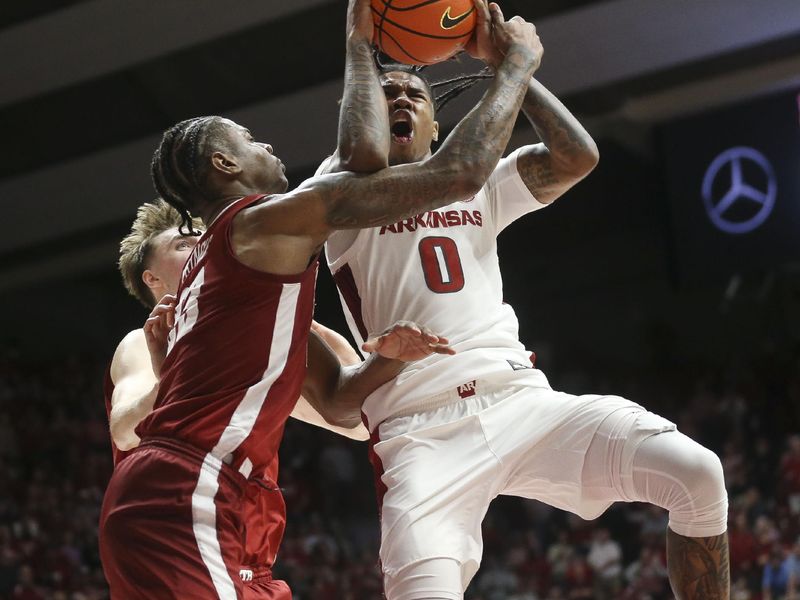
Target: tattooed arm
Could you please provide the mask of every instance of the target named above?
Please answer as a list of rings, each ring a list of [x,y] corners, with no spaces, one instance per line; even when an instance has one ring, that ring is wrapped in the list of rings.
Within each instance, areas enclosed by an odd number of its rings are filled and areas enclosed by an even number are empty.
[[[338,173],[309,180],[294,193],[309,196],[307,206],[315,210],[296,228],[318,227],[323,236],[332,230],[371,227],[390,223],[467,198],[478,192],[494,169],[509,139],[531,75],[538,63],[538,56],[532,49],[532,42],[510,46],[493,82],[480,102],[456,127],[435,155],[422,162],[394,166],[370,175]],[[293,194],[289,194],[274,205],[291,203]],[[518,21],[514,24],[520,29],[529,24]]]
[[[368,340],[363,347],[371,355],[362,363],[348,367],[342,366],[334,352],[315,331],[309,336],[308,353],[308,368],[302,389],[302,396],[326,422],[337,427],[351,429],[360,427],[361,421],[361,407],[365,399],[379,387],[399,374],[408,362],[424,358],[434,353],[450,355],[455,353],[448,345],[448,340],[437,336],[427,329],[410,322],[400,321],[381,334]]]
[[[667,528],[667,558],[670,584],[677,600],[730,600],[730,568],[728,538],[727,532],[717,536],[696,538],[679,535]]]
[[[522,150],[517,159],[517,168],[526,185],[540,203],[550,203],[591,172],[599,160],[598,148],[590,135],[562,103],[539,82],[531,79],[522,108],[543,143],[530,146]]]
[[[559,100],[536,80],[530,79],[522,108],[543,143],[524,147],[518,156],[517,167],[521,177],[533,195],[543,204],[551,202],[584,177],[595,167],[598,161],[598,150],[593,140],[581,125]],[[496,36],[489,26],[489,20],[484,18],[477,26],[476,35],[466,50],[474,57],[480,59],[496,69],[503,59],[503,53],[495,41]],[[505,21],[502,9],[495,3],[491,3],[487,8],[477,4],[478,8],[489,12],[494,26]]]
[[[390,129],[385,97],[379,82],[371,45],[374,30],[370,0],[350,0],[348,8],[347,46],[344,82],[344,93],[340,109],[337,150],[327,168],[329,173],[343,170],[366,173],[375,172],[388,166],[388,155],[390,147]]]
[[[340,229],[361,229],[388,224],[474,196],[482,187],[495,168],[508,142],[531,77],[540,61],[541,47],[533,26],[520,18],[496,26],[496,35],[505,55],[495,77],[481,101],[457,126],[436,154],[421,162],[390,167],[369,175],[343,172],[312,178],[288,194],[271,196],[269,200],[240,212],[235,218],[232,242],[238,259],[252,268],[276,274],[290,274],[304,271],[332,231]]]

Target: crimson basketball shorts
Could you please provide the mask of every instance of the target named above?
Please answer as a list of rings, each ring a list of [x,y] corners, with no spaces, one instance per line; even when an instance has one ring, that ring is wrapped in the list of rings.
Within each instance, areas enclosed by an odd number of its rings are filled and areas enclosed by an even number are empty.
[[[244,589],[244,600],[291,600],[292,594],[288,585],[285,581],[273,579],[270,568],[254,571],[252,580],[247,582]]]
[[[409,565],[429,559],[450,558],[460,564],[464,589],[478,569],[482,553],[481,523],[493,498],[503,494],[538,500],[588,519],[598,518],[614,501],[632,500],[629,490],[634,452],[647,437],[675,429],[675,425],[630,401],[617,396],[573,395],[554,391],[537,376],[498,388],[478,382],[475,396],[461,400],[454,389],[452,401],[436,397],[439,408],[410,415],[390,418],[373,431],[371,458],[376,469],[381,515],[381,562],[385,577],[392,578]],[[600,446],[607,458],[601,468],[611,470],[620,486],[608,488],[587,484],[584,466],[589,445]]]
[[[243,502],[244,478],[227,465],[198,449],[170,440],[146,440],[116,467],[106,491],[100,518],[100,553],[112,600],[137,600],[206,599],[241,600],[246,597],[240,573],[244,549]]]

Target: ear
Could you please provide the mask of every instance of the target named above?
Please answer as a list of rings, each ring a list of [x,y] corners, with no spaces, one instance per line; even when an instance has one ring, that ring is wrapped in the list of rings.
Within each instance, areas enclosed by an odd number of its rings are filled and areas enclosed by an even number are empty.
[[[235,176],[242,172],[242,169],[236,161],[235,157],[220,151],[217,151],[212,154],[211,158],[212,168],[220,173],[231,176]]]
[[[433,141],[438,141],[439,135],[439,125],[438,121],[434,121],[433,126]]]
[[[151,271],[152,270],[146,269],[142,274],[142,279],[146,286],[151,289],[154,289],[161,286],[162,282],[160,278]]]

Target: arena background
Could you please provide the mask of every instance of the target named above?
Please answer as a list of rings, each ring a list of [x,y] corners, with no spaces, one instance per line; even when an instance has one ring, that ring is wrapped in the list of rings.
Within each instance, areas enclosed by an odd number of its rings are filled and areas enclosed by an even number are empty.
[[[535,21],[546,51],[538,77],[578,115],[599,143],[602,161],[595,173],[551,207],[513,225],[499,238],[506,299],[518,312],[522,336],[555,387],[572,392],[615,392],[666,415],[722,456],[731,495],[732,561],[737,599],[759,598],[768,564],[800,558],[800,339],[800,2],[790,0],[501,0],[504,11]],[[305,179],[334,146],[343,61],[344,0],[83,0],[29,0],[0,5],[0,199],[3,225],[0,255],[0,598],[103,598],[105,593],[97,559],[96,513],[110,466],[100,387],[103,371],[122,335],[143,323],[145,311],[125,294],[115,269],[116,249],[140,203],[154,197],[148,163],[162,130],[180,119],[220,113],[248,125],[258,139],[270,142],[287,165],[293,186]],[[485,564],[467,594],[473,599],[669,598],[661,566],[663,514],[639,507],[618,507],[591,525],[536,504],[500,499],[487,517]],[[282,449],[284,487],[291,514],[277,570],[292,583],[297,599],[377,598],[376,519],[366,447],[293,423]],[[342,332],[347,329],[327,269],[320,269],[316,319]],[[622,551],[621,572],[611,576],[587,563],[603,526]],[[477,90],[444,109],[439,118],[447,131],[479,96]],[[433,78],[477,69],[467,58],[428,70]],[[529,125],[521,120],[510,148],[536,141]],[[747,186],[729,195],[738,171]]]

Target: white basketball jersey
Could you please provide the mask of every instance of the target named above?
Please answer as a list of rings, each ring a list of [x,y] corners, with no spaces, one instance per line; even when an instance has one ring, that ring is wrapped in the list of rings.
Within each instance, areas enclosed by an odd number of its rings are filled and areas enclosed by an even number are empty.
[[[518,340],[518,322],[512,307],[504,303],[496,240],[499,232],[520,216],[544,207],[532,195],[520,177],[516,166],[519,150],[501,162],[482,190],[471,200],[450,205],[392,225],[358,231],[334,232],[326,247],[329,266],[336,282],[350,329],[359,346],[367,337],[381,332],[400,320],[413,321],[448,339],[457,353],[453,356],[433,355],[408,365],[398,377],[381,387],[366,400],[363,409],[370,428],[397,414],[423,410],[429,397],[481,380],[502,383],[522,375],[531,376],[530,354]]]

